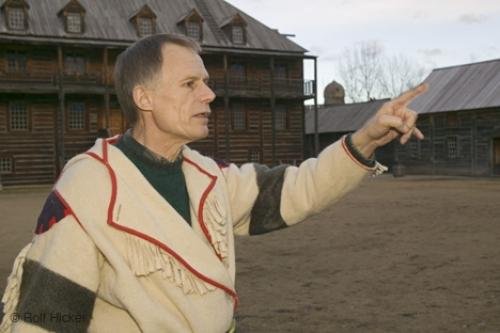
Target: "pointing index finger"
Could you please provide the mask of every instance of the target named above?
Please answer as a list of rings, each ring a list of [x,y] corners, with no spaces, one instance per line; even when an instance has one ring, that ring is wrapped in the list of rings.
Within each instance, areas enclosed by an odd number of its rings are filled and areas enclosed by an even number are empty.
[[[393,100],[394,103],[397,104],[407,105],[416,97],[424,93],[428,90],[428,84],[424,83],[422,83],[416,87],[405,92],[398,97]]]

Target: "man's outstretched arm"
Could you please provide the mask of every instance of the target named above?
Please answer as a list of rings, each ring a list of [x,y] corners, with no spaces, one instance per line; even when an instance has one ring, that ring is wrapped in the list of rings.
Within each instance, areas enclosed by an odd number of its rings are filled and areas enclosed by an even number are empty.
[[[240,235],[265,233],[292,225],[301,221],[312,214],[317,213],[337,200],[349,191],[357,186],[366,175],[378,171],[380,165],[371,159],[376,149],[400,136],[400,143],[406,143],[412,135],[420,139],[424,137],[416,127],[417,113],[409,109],[408,105],[412,99],[426,91],[428,86],[420,85],[385,104],[363,127],[351,135],[343,138],[324,149],[317,158],[311,158],[303,162],[299,167],[283,165],[272,168],[257,164],[251,163],[238,167],[232,164],[223,169],[230,197],[235,233]]]

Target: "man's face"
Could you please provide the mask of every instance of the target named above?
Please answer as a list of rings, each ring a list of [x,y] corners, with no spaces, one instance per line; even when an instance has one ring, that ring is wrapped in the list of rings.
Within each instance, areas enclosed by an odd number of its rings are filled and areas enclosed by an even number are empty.
[[[163,57],[163,64],[161,70],[156,79],[149,85],[152,99],[152,130],[157,132],[158,136],[170,141],[186,143],[205,138],[208,134],[208,119],[210,112],[209,103],[214,100],[216,94],[207,86],[208,74],[200,56],[191,50],[180,46],[170,44],[163,47],[162,53]]]

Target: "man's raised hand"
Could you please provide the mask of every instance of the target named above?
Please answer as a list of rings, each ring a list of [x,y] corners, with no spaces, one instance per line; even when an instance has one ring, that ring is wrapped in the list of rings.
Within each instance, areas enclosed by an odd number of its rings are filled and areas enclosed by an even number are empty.
[[[352,141],[356,148],[366,157],[372,156],[375,149],[390,142],[399,136],[401,144],[405,144],[410,139],[412,135],[419,139],[425,138],[422,133],[416,126],[417,116],[416,112],[408,108],[408,106],[414,98],[426,92],[428,88],[428,84],[420,84],[420,85],[403,93],[399,96],[387,102],[379,109],[375,115],[364,124],[362,128],[355,132],[352,136]]]

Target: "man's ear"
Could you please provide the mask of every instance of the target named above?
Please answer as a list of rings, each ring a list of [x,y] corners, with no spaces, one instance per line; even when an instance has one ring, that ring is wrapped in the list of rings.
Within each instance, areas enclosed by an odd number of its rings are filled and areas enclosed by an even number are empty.
[[[146,88],[146,87],[142,85],[138,85],[133,88],[133,89],[132,93],[134,102],[138,109],[142,111],[152,111],[153,109],[153,103],[151,91]]]

